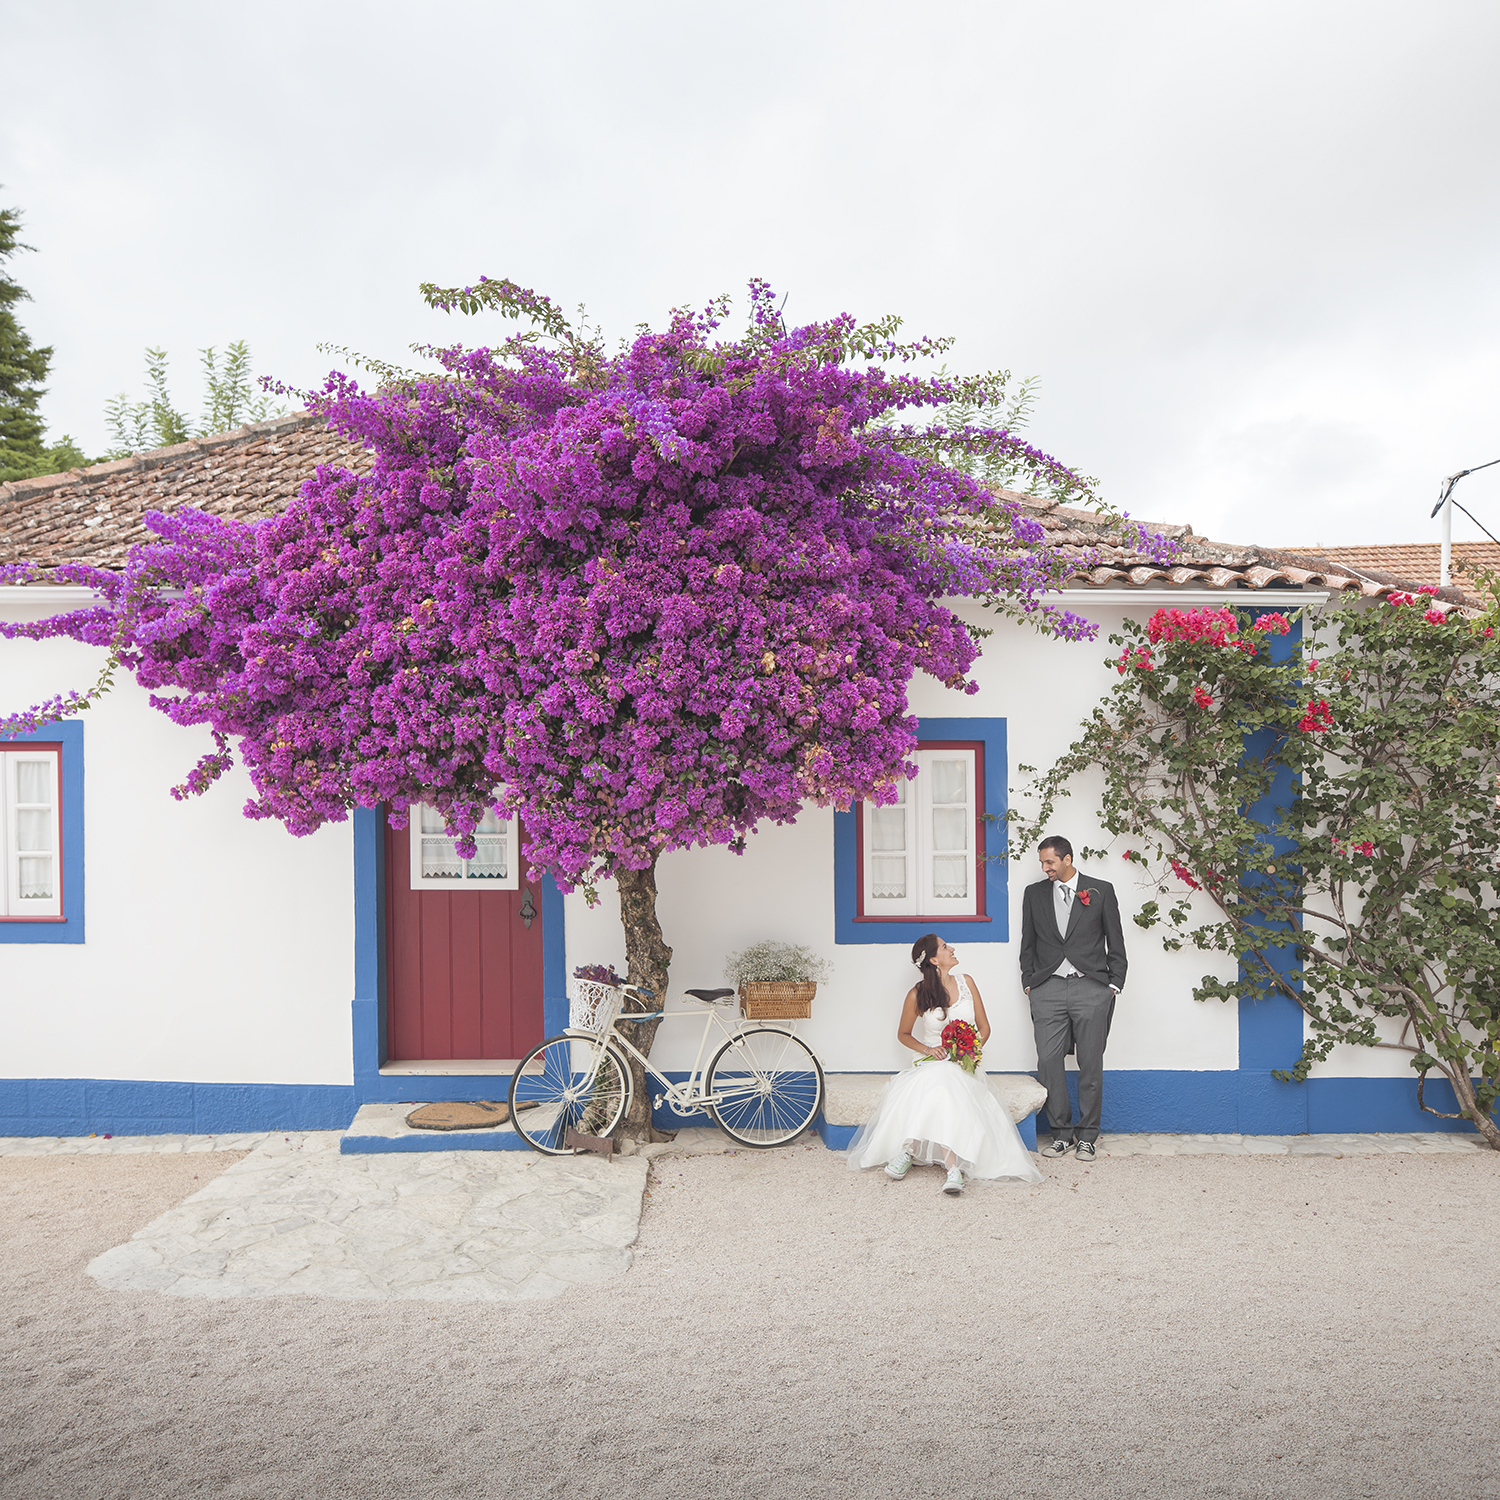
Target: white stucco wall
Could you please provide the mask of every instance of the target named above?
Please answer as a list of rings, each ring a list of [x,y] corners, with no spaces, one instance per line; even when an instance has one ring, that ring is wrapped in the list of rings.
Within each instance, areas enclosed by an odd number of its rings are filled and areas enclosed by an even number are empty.
[[[761,829],[740,858],[722,849],[678,852],[665,857],[658,866],[659,909],[666,939],[673,948],[672,990],[721,984],[725,955],[749,943],[769,938],[805,944],[832,960],[835,977],[821,986],[803,1033],[831,1069],[879,1071],[898,1068],[909,1056],[894,1039],[903,997],[915,978],[907,944],[834,944],[833,814],[828,809],[809,809],[794,827]],[[928,717],[1005,717],[1012,789],[1025,783],[1017,764],[1050,765],[1069,745],[1080,722],[1114,678],[1101,662],[1110,649],[1103,638],[1121,626],[1123,607],[1098,607],[1087,611],[1101,626],[1101,640],[1091,643],[1062,643],[968,606],[973,621],[993,629],[975,673],[981,691],[967,696],[924,678],[913,685],[912,708]],[[1192,1001],[1191,986],[1205,971],[1232,978],[1234,965],[1209,955],[1164,953],[1155,934],[1140,931],[1129,919],[1151,895],[1137,868],[1117,856],[1080,864],[1088,873],[1113,882],[1120,898],[1131,967],[1110,1038],[1108,1065],[1120,1069],[1234,1069],[1239,1041],[1235,1006]],[[985,1062],[995,1071],[1027,1071],[1036,1064],[1030,1018],[1018,971],[1021,890],[1041,873],[1029,854],[1010,872],[1011,939],[1006,943],[976,942],[964,923],[945,933],[980,986],[994,1030]],[[612,886],[605,886],[593,911],[575,893],[567,902],[568,964],[624,961],[623,940]],[[1090,814],[1088,789],[1081,786],[1057,817],[1056,830],[1080,846],[1107,843]],[[678,1021],[660,1030],[653,1055],[662,1067],[687,1067],[692,1061],[699,1027]],[[1135,610],[1143,620],[1154,605]]]
[[[348,823],[296,840],[276,824],[243,818],[248,780],[234,771],[203,797],[179,804],[167,792],[211,745],[206,731],[180,729],[149,707],[145,694],[124,676],[110,695],[84,716],[88,899],[86,944],[0,945],[0,1077],[90,1077],[215,1082],[350,1083],[350,1000],[353,994],[352,834]],[[906,944],[835,944],[833,812],[810,807],[794,827],[762,829],[741,858],[721,849],[674,852],[659,866],[660,914],[673,954],[672,989],[721,984],[726,954],[766,937],[806,943],[835,966],[802,1029],[832,1069],[894,1070],[907,1056],[893,1038],[903,996],[913,979]],[[1005,717],[1012,797],[1026,781],[1018,764],[1050,765],[1115,676],[1104,663],[1127,607],[1084,603],[1102,633],[1096,643],[1060,643],[970,606],[972,620],[993,630],[975,672],[981,691],[969,697],[922,678],[913,685],[912,708],[925,717]],[[1129,918],[1153,893],[1117,843],[1105,860],[1081,862],[1087,872],[1115,883],[1132,967],[1110,1039],[1108,1066],[1117,1069],[1233,1070],[1237,1061],[1237,1008],[1191,1000],[1191,987],[1205,971],[1232,978],[1233,966],[1204,954],[1164,954],[1157,935],[1137,929]],[[994,1029],[987,1062],[995,1070],[1028,1070],[1036,1059],[1017,968],[1022,888],[1040,874],[1029,852],[1009,874],[1010,941],[982,943],[961,923],[947,933],[982,989]],[[94,680],[102,653],[67,642],[0,642],[0,708],[9,711]],[[567,898],[567,965],[624,959],[614,888],[606,885],[594,910],[577,893]],[[1408,1077],[1405,1054],[1343,1047],[1317,1075]],[[1054,824],[1078,845],[1107,843],[1091,816],[1092,790],[1080,784]],[[690,1064],[698,1027],[678,1021],[658,1034],[656,1057],[667,1068]],[[22,605],[12,596],[0,604],[11,618],[49,614],[57,605]],[[1129,606],[1143,620],[1156,604]]]
[[[84,944],[0,944],[0,1076],[235,1082],[348,1084],[351,1080],[351,1000],[353,993],[352,834],[348,823],[296,840],[276,822],[251,822],[241,814],[251,789],[244,773],[233,771],[202,797],[179,804],[167,793],[213,745],[207,731],[180,729],[148,706],[147,695],[122,673],[113,691],[78,720],[84,725],[87,912]],[[9,713],[95,679],[103,653],[71,642],[0,641],[0,708]],[[57,608],[7,604],[8,618],[40,618]]]

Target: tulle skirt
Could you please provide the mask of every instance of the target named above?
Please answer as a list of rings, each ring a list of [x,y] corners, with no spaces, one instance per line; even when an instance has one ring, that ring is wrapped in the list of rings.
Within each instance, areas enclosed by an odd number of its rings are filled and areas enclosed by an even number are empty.
[[[925,1061],[894,1076],[884,1089],[870,1118],[859,1129],[845,1154],[851,1171],[880,1166],[904,1152],[916,1163],[950,1165],[950,1152],[966,1176],[982,1179],[1011,1178],[1036,1184],[1045,1180],[1007,1111],[990,1091],[983,1071],[971,1075],[953,1061]]]

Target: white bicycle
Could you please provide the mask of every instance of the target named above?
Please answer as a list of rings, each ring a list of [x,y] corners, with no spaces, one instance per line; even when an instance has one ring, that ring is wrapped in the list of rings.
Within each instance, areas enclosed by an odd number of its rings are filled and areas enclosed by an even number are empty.
[[[821,1062],[803,1040],[783,1026],[721,1020],[718,1008],[737,993],[730,988],[686,990],[686,994],[705,1003],[706,1010],[624,1010],[628,995],[649,1006],[654,992],[643,987],[575,980],[570,987],[570,1028],[536,1046],[517,1066],[509,1090],[510,1118],[517,1133],[536,1150],[547,1155],[573,1155],[569,1132],[604,1137],[615,1131],[634,1097],[629,1059],[634,1057],[662,1089],[653,1099],[653,1109],[666,1102],[679,1112],[707,1111],[726,1134],[744,1146],[763,1148],[788,1144],[810,1127],[823,1104],[824,1082]],[[621,1024],[701,1015],[703,1031],[691,1074],[681,1082],[672,1082],[616,1028]],[[702,1061],[714,1031],[723,1039],[705,1069]]]

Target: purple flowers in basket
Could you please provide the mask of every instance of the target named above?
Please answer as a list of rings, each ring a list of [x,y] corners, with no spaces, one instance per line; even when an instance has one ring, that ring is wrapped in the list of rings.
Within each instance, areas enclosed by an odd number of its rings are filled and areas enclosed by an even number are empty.
[[[578,966],[574,971],[574,977],[581,980],[617,987],[625,983],[624,979],[616,973],[612,965],[590,964]]]

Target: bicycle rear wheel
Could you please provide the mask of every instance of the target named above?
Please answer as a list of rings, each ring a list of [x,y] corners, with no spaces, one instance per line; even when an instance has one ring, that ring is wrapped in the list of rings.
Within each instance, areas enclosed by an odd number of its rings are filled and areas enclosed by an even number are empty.
[[[716,1101],[710,1106],[721,1129],[739,1144],[758,1148],[773,1147],[791,1142],[811,1125],[823,1101],[822,1067],[810,1048],[791,1032],[759,1026],[736,1034],[715,1056],[707,1072],[704,1089]]]
[[[565,1144],[568,1129],[600,1137],[611,1135],[623,1117],[630,1098],[630,1073],[618,1055],[602,1041],[559,1035],[542,1042],[521,1061],[512,1077],[509,1093],[511,1123],[520,1137],[541,1154],[570,1155],[573,1148]]]

